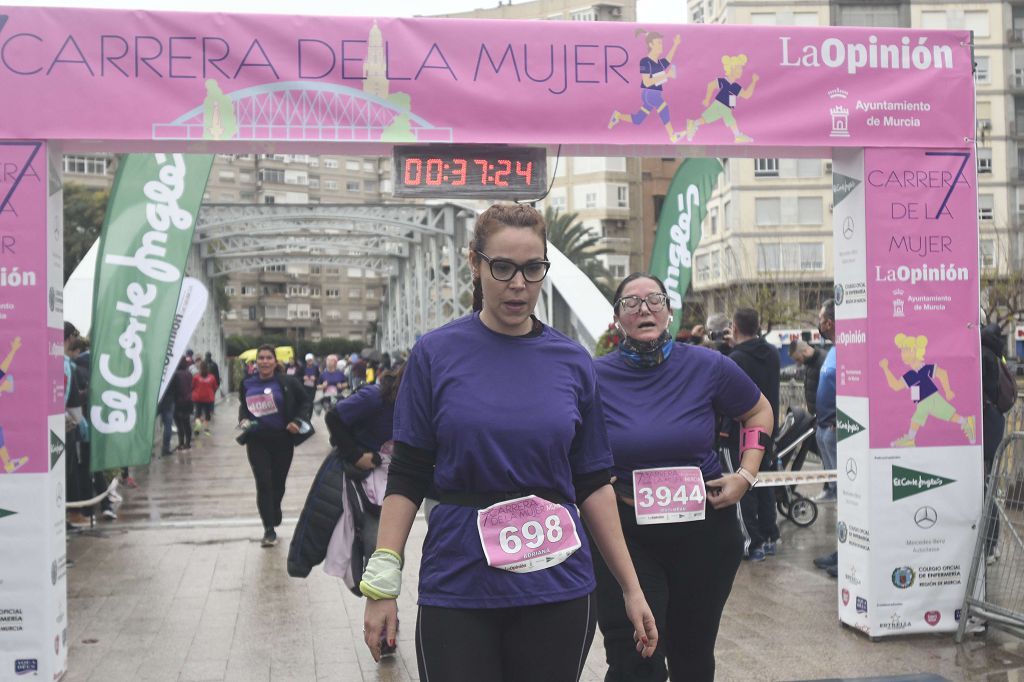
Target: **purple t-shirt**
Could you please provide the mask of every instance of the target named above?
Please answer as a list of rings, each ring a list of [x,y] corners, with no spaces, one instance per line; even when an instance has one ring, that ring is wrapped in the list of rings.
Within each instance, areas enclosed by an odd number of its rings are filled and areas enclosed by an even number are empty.
[[[656,62],[648,57],[643,57],[640,62],[640,71],[641,75],[654,76],[665,71],[670,66],[670,62],[664,58],[660,59]],[[663,89],[662,85],[656,85],[644,86],[641,79],[641,88],[645,89],[661,91]]]
[[[918,391],[914,398],[914,403],[919,402],[938,392],[938,389],[933,380],[934,374],[934,364],[925,364],[918,370],[909,369],[902,377],[907,386],[913,389],[917,385]]]
[[[720,89],[715,98],[718,101],[730,108],[735,108],[736,98],[742,90],[742,86],[738,83],[733,83],[724,78],[717,78],[717,84]]]
[[[435,485],[441,492],[515,492],[533,488],[553,489],[574,501],[573,476],[610,468],[612,464],[592,359],[581,346],[546,325],[537,337],[512,337],[490,331],[474,312],[426,334],[414,346],[405,369],[394,413],[394,439],[412,446],[436,451]],[[432,511],[424,547],[419,579],[419,604],[453,608],[499,608],[567,601],[589,594],[595,587],[589,547],[574,505],[567,505],[582,541],[581,548],[560,565],[530,573],[514,573],[487,566],[476,525],[477,509],[443,503]]]
[[[379,451],[382,444],[392,438],[394,405],[383,400],[379,385],[367,385],[336,404],[335,410],[343,422],[354,430],[357,443],[371,451]]]
[[[320,376],[320,383],[326,383],[325,392],[326,395],[336,394],[336,390],[340,388],[339,385],[343,386],[348,384],[344,372],[338,369],[333,370],[324,370]]]
[[[628,366],[618,351],[596,359],[598,380],[614,462],[614,474],[630,482],[632,471],[636,469],[675,466],[699,466],[706,480],[718,478],[722,472],[720,461],[714,449],[716,434],[716,413],[735,418],[747,412],[757,404],[761,394],[754,382],[733,362],[719,352],[698,346],[676,343],[667,361],[655,367],[641,369]]]
[[[258,374],[249,377],[244,380],[245,392],[247,407],[258,423],[255,430],[283,430],[286,426],[284,415],[284,398],[281,386],[276,376],[272,376],[265,380],[260,378]]]

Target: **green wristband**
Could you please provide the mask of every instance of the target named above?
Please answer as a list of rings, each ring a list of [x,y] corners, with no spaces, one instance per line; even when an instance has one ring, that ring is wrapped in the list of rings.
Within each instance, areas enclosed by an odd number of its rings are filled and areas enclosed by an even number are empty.
[[[371,556],[364,571],[359,585],[360,591],[366,597],[376,600],[397,598],[401,591],[401,577],[402,559],[398,553],[389,549],[377,549]]]

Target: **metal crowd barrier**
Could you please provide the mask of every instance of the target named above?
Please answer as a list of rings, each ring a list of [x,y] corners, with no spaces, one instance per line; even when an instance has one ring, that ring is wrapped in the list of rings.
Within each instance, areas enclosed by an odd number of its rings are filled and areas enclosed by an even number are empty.
[[[1024,432],[1017,430],[1006,435],[997,450],[987,482],[981,521],[978,525],[978,536],[966,587],[966,594],[955,639],[959,643],[970,629],[987,622],[1024,637]],[[1016,409],[1009,414],[1019,421],[1023,411],[1019,400]]]

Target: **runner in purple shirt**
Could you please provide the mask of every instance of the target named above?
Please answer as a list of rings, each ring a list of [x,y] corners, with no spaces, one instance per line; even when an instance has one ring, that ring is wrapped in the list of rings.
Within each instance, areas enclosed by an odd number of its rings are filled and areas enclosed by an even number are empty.
[[[532,315],[548,267],[544,218],[532,207],[495,205],[479,216],[469,254],[475,284],[474,313],[424,335],[412,350],[399,392],[394,421],[395,452],[381,517],[378,544],[359,585],[367,600],[364,637],[375,659],[380,655],[379,632],[386,627],[389,645],[394,641],[403,549],[425,488],[434,480],[440,493],[440,505],[432,512],[420,567],[417,657],[421,679],[451,682],[519,680],[578,680],[594,633],[592,594],[595,585],[589,547],[578,517],[581,513],[620,585],[619,596],[647,656],[658,644],[654,622],[625,549],[616,515],[609,468],[612,464],[593,364],[585,350]]]
[[[756,481],[764,444],[772,430],[773,415],[770,405],[740,367],[717,351],[686,344],[675,344],[668,331],[672,318],[663,282],[651,275],[636,273],[623,280],[615,295],[615,318],[622,340],[618,350],[596,361],[599,387],[614,461],[618,510],[630,554],[656,619],[661,638],[653,659],[644,661],[635,651],[630,624],[623,610],[620,590],[599,556],[595,556],[598,613],[609,669],[606,679],[625,680],[643,679],[664,680],[666,660],[672,679],[714,680],[714,647],[722,612],[740,562],[743,546],[735,505]],[[704,506],[703,519],[683,520],[645,515],[661,498],[667,503],[684,488],[633,489],[634,471],[657,469],[661,477],[682,467],[704,483],[706,496],[689,488],[687,498]],[[740,419],[744,430],[752,429],[753,443],[746,439],[739,473],[724,475],[714,445],[717,415]]]

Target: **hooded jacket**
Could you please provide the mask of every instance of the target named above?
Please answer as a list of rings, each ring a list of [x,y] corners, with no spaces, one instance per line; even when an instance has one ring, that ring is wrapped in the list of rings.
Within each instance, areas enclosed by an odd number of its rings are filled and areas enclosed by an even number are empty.
[[[982,383],[984,402],[995,404],[1000,370],[999,366],[1005,353],[1005,343],[997,324],[992,323],[982,328],[981,336]]]
[[[773,439],[778,427],[778,418],[780,387],[780,362],[779,351],[760,336],[735,345],[728,357],[733,360],[756,385],[771,405],[774,417]],[[739,422],[734,422],[730,429],[730,443],[738,452],[739,442]],[[774,447],[769,445],[762,460],[762,470],[770,462]]]

